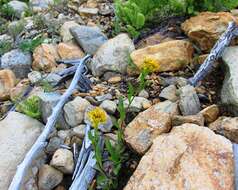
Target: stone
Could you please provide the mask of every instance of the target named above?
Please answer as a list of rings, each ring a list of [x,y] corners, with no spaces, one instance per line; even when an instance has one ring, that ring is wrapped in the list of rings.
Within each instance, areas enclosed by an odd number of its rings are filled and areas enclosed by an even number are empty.
[[[175,85],[171,85],[169,86],[164,88],[159,95],[160,98],[163,98],[167,100],[173,101],[177,101],[179,97],[177,95],[177,89]]]
[[[1,68],[6,69],[11,69],[15,74],[17,78],[26,78],[28,73],[29,73],[31,68],[32,62],[32,57],[30,53],[26,52],[22,52],[22,51],[18,49],[14,49],[9,52],[4,54],[1,59]]]
[[[14,11],[16,17],[17,16],[19,19],[23,14],[24,12],[28,10],[28,7],[26,3],[24,2],[19,1],[15,0],[10,1],[9,3],[6,3],[10,6],[11,6]]]
[[[53,72],[46,74],[44,74],[42,78],[43,78],[42,81],[43,82],[49,83],[52,87],[57,86],[62,79],[62,75],[61,77],[60,75]]]
[[[179,126],[183,124],[188,123],[195,124],[200,126],[204,126],[204,118],[202,114],[199,114],[195,115],[190,115],[186,116],[174,115],[172,118],[172,126]]]
[[[33,62],[32,66],[33,70],[39,71],[50,72],[57,66],[56,64],[56,60],[60,58],[59,57],[56,48],[57,47],[52,44],[42,44],[36,48],[33,53]]]
[[[79,6],[78,11],[80,14],[81,15],[97,15],[99,11],[99,9],[97,8],[90,8],[84,7],[80,7]]]
[[[29,3],[32,8],[33,12],[42,12],[48,9],[50,8],[48,7],[54,3],[54,0],[29,0]]]
[[[88,54],[94,55],[99,48],[100,47],[107,41],[107,37],[103,34],[99,28],[97,27],[86,26],[80,25],[81,26],[77,26],[70,28],[70,31],[72,35],[76,41],[84,51],[87,55]]]
[[[50,139],[50,140],[46,148],[46,153],[51,154],[53,154],[56,150],[60,148],[60,146],[64,143],[62,139],[58,137],[53,137],[51,138]]]
[[[62,139],[64,141],[65,141],[67,137],[71,137],[72,135],[72,131],[70,130],[59,130],[58,133],[58,137]]]
[[[115,84],[121,82],[122,79],[121,76],[114,76],[116,77],[112,77],[108,79],[108,83],[113,84]]]
[[[159,111],[160,112],[170,113],[172,115],[179,115],[179,111],[178,104],[174,102],[172,102],[168,100],[167,101],[161,102],[154,105],[155,109]]]
[[[29,87],[29,81],[26,79],[21,80],[15,87],[14,87],[10,89],[10,99],[13,101],[17,101],[17,98],[18,100],[21,96],[22,97]]]
[[[113,98],[111,94],[108,93],[103,95],[97,96],[95,98],[98,102],[102,102],[106,100],[111,100]]]
[[[12,88],[16,85],[16,79],[15,75],[11,70],[5,69],[4,70],[0,70],[0,100],[6,100],[10,98],[10,92]]]
[[[14,41],[13,37],[7,34],[3,34],[1,35],[0,36],[0,44],[1,48],[3,45],[6,46],[8,45],[10,49],[11,47],[12,49]],[[1,57],[5,52],[5,50],[1,50],[0,53]]]
[[[33,71],[29,73],[28,74],[28,78],[32,84],[34,84],[38,82],[42,79],[42,74],[38,71]]]
[[[149,46],[145,48],[136,50],[131,53],[130,56],[133,62],[140,70],[144,69],[148,69],[152,72],[157,72],[174,71],[178,70],[191,63],[193,54],[194,51],[191,43],[187,41],[183,40],[172,40],[174,41],[165,42],[157,45],[151,46]]]
[[[226,30],[228,26],[228,23],[232,21],[238,21],[238,19],[233,16],[230,12],[220,12],[216,13],[208,12],[202,12],[196,16],[192,17],[184,22],[182,25],[182,29],[188,36],[192,41],[196,42],[201,49],[203,51],[208,52],[215,44],[220,37]]]
[[[76,44],[72,43],[60,43],[59,45],[58,43],[57,50],[59,55],[61,59],[78,59],[84,57],[84,53],[83,52]]]
[[[158,103],[145,111],[138,114],[136,118],[130,123],[128,125],[125,129],[124,133],[126,142],[133,150],[142,155],[145,154],[152,144],[152,143],[155,138],[163,133],[168,133],[171,128],[171,117],[174,113],[174,111],[167,109],[161,109],[160,103]]]
[[[108,100],[104,100],[100,105],[100,107],[104,109],[104,110],[110,114],[114,114],[115,113],[117,109],[117,105],[114,101]]]
[[[101,46],[97,52],[94,56],[92,61],[91,68],[92,72],[94,76],[102,76],[105,72],[110,71],[116,72],[124,74],[126,73],[128,64],[128,53],[130,54],[135,48],[133,42],[129,37],[127,34],[121,34],[109,40]]]
[[[147,98],[148,100],[149,96],[149,93],[145,90],[143,90],[139,92],[138,96],[140,97]]]
[[[25,115],[17,112],[10,112],[0,123],[0,144],[1,142],[0,150],[1,154],[0,155],[0,189],[4,190],[8,189],[9,186],[15,174],[17,167],[22,161],[38,137],[41,133],[43,126],[40,122]]]
[[[48,93],[40,93],[38,96],[40,100],[40,109],[42,114],[42,118],[45,124],[46,123],[47,123],[48,118],[52,113],[53,109],[60,99],[61,95],[59,93],[55,92],[50,92]],[[57,124],[56,122],[56,127],[59,129],[67,129],[71,127],[67,124],[67,123],[64,117],[63,112],[62,110],[58,117]]]
[[[61,26],[60,31],[60,35],[62,39],[63,42],[72,42],[73,38],[72,34],[71,36],[70,28],[81,26],[79,24],[74,21],[68,21],[66,22]]]
[[[73,128],[73,132],[72,130],[73,135],[75,135],[80,138],[83,139],[85,135],[85,131],[86,125],[84,124],[82,124],[78,126]]]
[[[70,151],[66,149],[58,149],[54,154],[50,163],[50,165],[56,168],[65,174],[72,174],[74,167],[73,153]]]
[[[64,111],[64,116],[68,124],[72,127],[74,127],[82,123],[84,119],[84,115],[87,108],[90,104],[87,100],[80,97],[76,97],[73,101],[71,101],[66,104],[65,105],[63,109]]]
[[[180,88],[179,97],[180,97],[179,104],[180,110],[183,115],[195,115],[200,112],[201,107],[199,99],[197,94],[196,93],[195,89],[191,85],[187,85]]]
[[[40,190],[51,190],[55,188],[56,186],[60,184],[63,179],[63,174],[61,172],[54,168],[48,165],[45,165],[40,168],[39,175],[38,185]]]
[[[234,189],[234,169],[232,145],[229,140],[219,135],[217,135],[212,131],[206,127],[202,127],[192,124],[185,124],[181,126],[174,127],[170,133],[161,135],[155,139],[151,148],[142,158],[135,172],[131,177],[124,190],[149,190],[154,189],[161,190],[192,189],[196,190],[200,189],[213,190],[217,189],[224,190],[230,190]]]
[[[132,112],[140,112],[142,110],[148,109],[152,105],[151,101],[148,100],[148,99],[141,97],[134,97],[134,98],[131,104],[130,103],[129,111]],[[127,109],[129,105],[129,101],[127,98],[124,102],[125,109],[126,107]]]
[[[213,122],[219,117],[220,111],[218,106],[214,104],[210,106],[209,106],[206,108],[200,111],[200,114],[202,114],[205,120],[205,123],[209,124],[209,123]]]
[[[229,117],[221,116],[223,117],[220,117],[215,121],[210,124],[209,127],[212,130],[216,133],[224,136],[230,140],[235,143],[238,143],[238,117],[233,117],[235,118]]]
[[[226,106],[230,112],[234,114],[236,116],[238,116],[238,84],[237,86],[238,76],[237,74],[238,70],[238,58],[237,60],[238,52],[238,46],[234,46],[232,47],[227,47],[224,52],[222,58],[223,59],[226,70],[225,73],[225,78],[223,82],[223,86],[221,92],[221,98],[222,104]]]

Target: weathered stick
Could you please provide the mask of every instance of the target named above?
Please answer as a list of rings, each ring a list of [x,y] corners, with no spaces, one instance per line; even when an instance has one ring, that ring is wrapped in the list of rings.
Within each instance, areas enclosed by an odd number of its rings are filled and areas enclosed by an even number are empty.
[[[53,130],[58,116],[62,109],[64,105],[73,92],[78,83],[78,81],[80,78],[83,72],[84,64],[85,61],[90,58],[89,54],[82,59],[80,64],[79,64],[73,79],[69,87],[66,91],[62,96],[57,104],[54,108],[51,115],[48,119],[47,123],[43,131],[27,154],[26,155],[23,161],[18,167],[15,175],[8,190],[19,190],[26,173],[31,164],[33,159],[37,156],[39,152],[41,152],[43,148],[47,145],[46,141],[49,135]]]
[[[234,22],[229,23],[229,24],[227,29],[220,38],[212,49],[209,55],[204,62],[200,67],[196,74],[191,78],[189,79],[189,83],[194,86],[198,86],[196,85],[205,78],[211,71],[214,66],[214,62],[218,60],[218,58],[220,58],[225,49],[231,42],[234,37],[238,36],[238,27],[236,23]]]

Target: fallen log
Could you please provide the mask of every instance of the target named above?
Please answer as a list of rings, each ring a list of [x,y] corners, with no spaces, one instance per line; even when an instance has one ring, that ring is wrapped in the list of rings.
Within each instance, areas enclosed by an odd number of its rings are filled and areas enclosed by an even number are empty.
[[[220,38],[212,49],[210,53],[204,62],[194,76],[188,80],[189,83],[194,86],[197,86],[201,80],[202,81],[212,70],[214,66],[215,68],[214,62],[218,60],[218,58],[220,58],[225,49],[238,34],[238,27],[236,23],[234,22],[230,22],[227,29]]]
[[[92,56],[88,55],[82,59],[78,65],[78,66],[72,81],[69,87],[66,91],[62,96],[57,104],[54,108],[51,115],[48,119],[47,123],[43,131],[34,144],[30,150],[29,150],[21,164],[18,167],[15,175],[10,185],[8,190],[19,190],[27,171],[31,164],[34,158],[38,157],[37,156],[47,144],[47,139],[50,134],[53,130],[59,114],[61,111],[64,105],[73,92],[76,87],[78,83],[78,81],[81,77],[83,73],[84,65],[85,61],[86,61]]]

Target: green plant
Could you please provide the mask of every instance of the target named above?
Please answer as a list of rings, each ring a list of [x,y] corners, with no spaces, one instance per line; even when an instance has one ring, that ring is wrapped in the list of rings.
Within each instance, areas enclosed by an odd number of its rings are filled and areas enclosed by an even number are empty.
[[[18,20],[20,21],[16,21],[10,24],[9,23],[8,30],[9,34],[16,40],[16,39],[24,30],[25,25],[25,21],[23,20]]]
[[[38,14],[36,15],[34,15],[33,18],[33,24],[35,28],[39,30],[43,30],[43,29],[47,28],[45,16],[44,18],[42,15]]]
[[[33,96],[29,98],[28,98],[25,100],[19,103],[18,102],[17,109],[17,110],[31,117],[36,119],[40,119],[41,115],[40,108],[40,100],[38,96]]]
[[[44,92],[53,92],[54,90],[53,86],[47,81],[45,80],[41,80],[39,83],[39,85],[43,88]]]
[[[29,39],[22,41],[19,46],[20,49],[25,52],[33,52],[35,49],[37,47],[43,43],[44,39],[42,36],[37,36],[37,37],[31,40]]]
[[[5,4],[1,6],[0,9],[0,15],[5,18],[11,20],[12,20],[16,17],[16,13],[14,9],[9,5],[7,4]]]
[[[9,51],[12,49],[12,43],[7,41],[5,42],[0,42],[0,56]]]
[[[119,22],[120,22],[124,25],[126,30],[134,37],[138,36],[140,31],[145,25],[147,23],[152,20],[154,15],[157,15],[156,19],[161,21],[164,17],[164,15],[169,16],[182,15],[187,14],[192,15],[196,14],[201,11],[219,11],[228,10],[234,8],[238,6],[238,0],[198,0],[200,1],[194,0],[115,0],[115,10],[117,22]],[[118,23],[117,23],[116,27],[118,28]]]

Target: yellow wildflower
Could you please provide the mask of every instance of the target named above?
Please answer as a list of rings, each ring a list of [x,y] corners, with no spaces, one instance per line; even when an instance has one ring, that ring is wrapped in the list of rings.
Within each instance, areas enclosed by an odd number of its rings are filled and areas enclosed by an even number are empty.
[[[88,117],[89,120],[94,128],[96,128],[101,124],[105,124],[107,121],[107,115],[105,111],[103,109],[99,107],[95,107],[95,108],[91,110],[87,113]]]
[[[144,60],[144,61],[141,67],[142,70],[145,70],[151,73],[151,72],[155,72],[158,71],[159,67],[159,65],[158,61],[152,58],[146,57]]]

